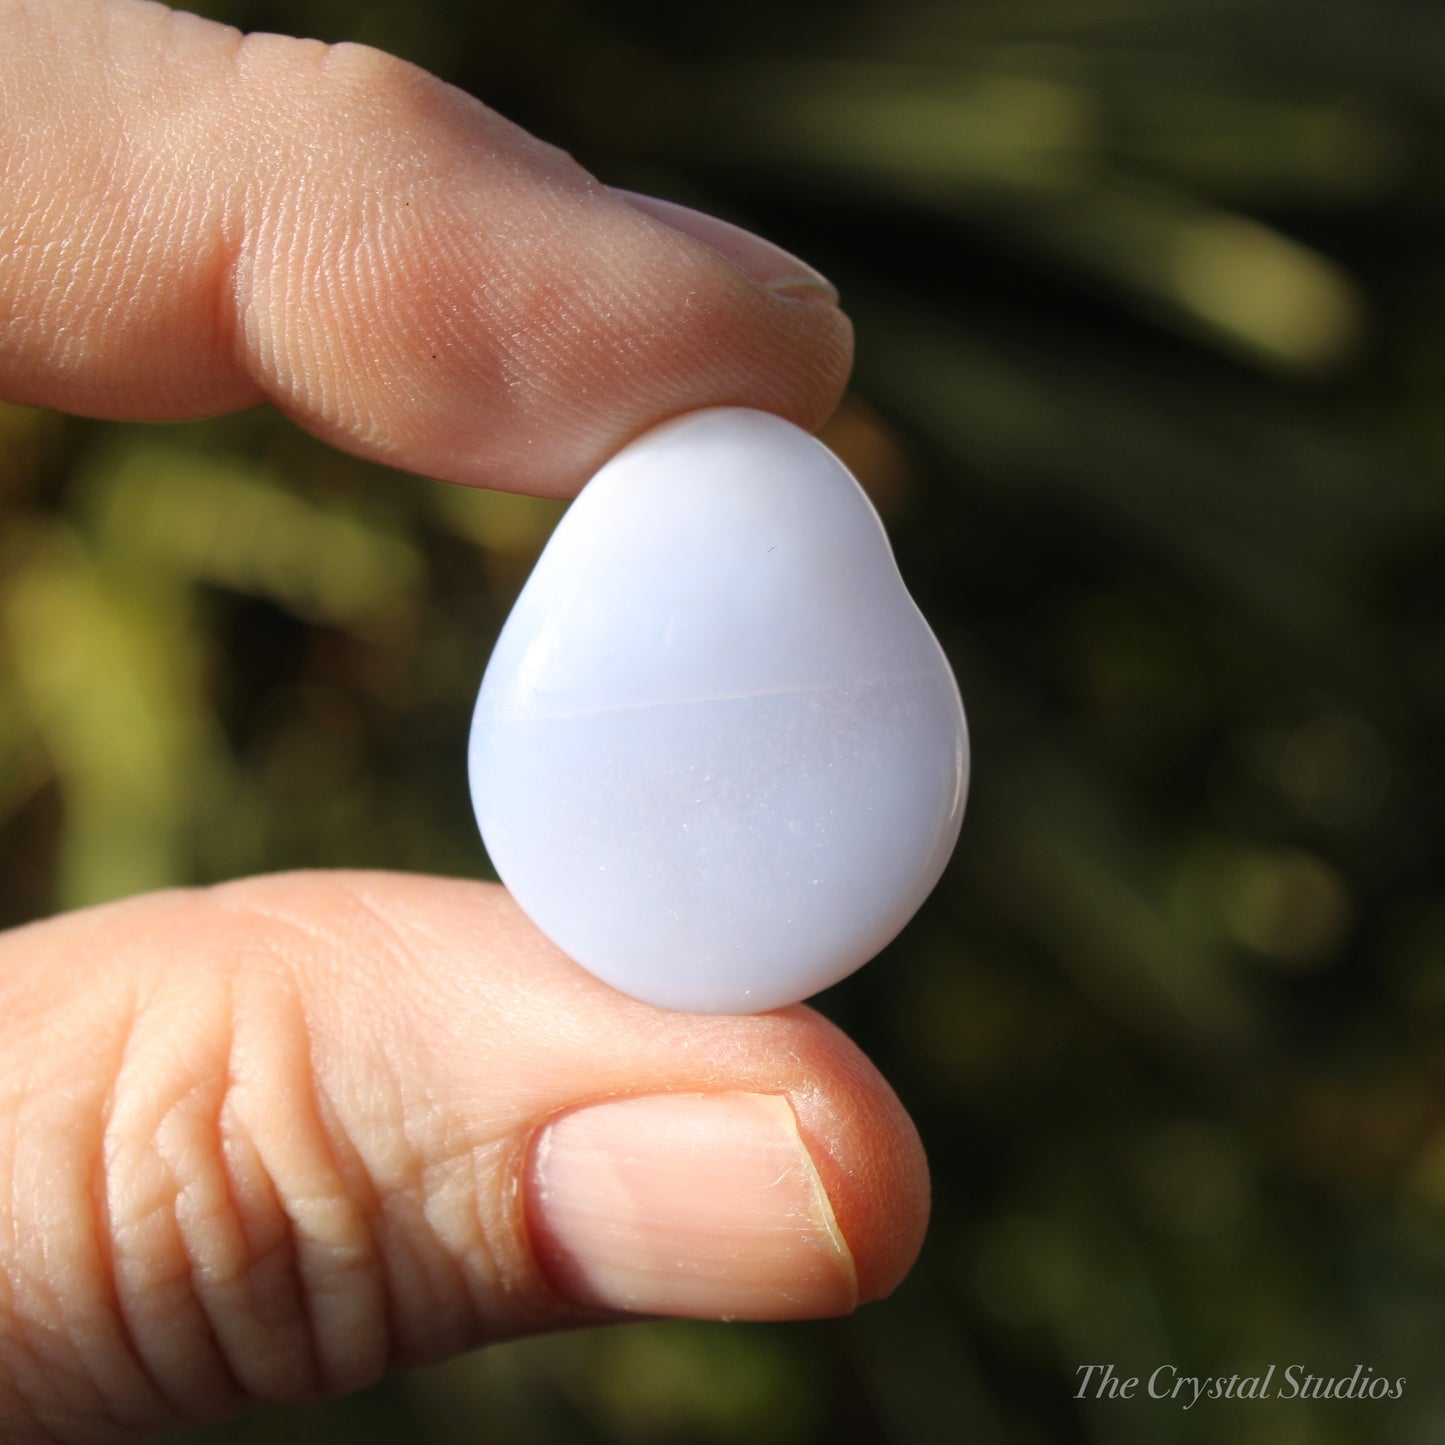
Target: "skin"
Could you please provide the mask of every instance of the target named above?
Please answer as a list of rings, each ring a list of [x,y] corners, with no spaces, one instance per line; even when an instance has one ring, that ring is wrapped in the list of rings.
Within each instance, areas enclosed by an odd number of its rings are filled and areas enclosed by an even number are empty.
[[[590,978],[539,935],[497,886],[399,875],[310,873],[149,895],[0,935],[0,1439],[110,1442],[227,1414],[257,1400],[293,1402],[356,1389],[385,1371],[512,1336],[620,1317],[570,1300],[543,1264],[529,1159],[538,1130],[565,1112],[617,1095],[763,1093],[789,1101],[867,1300],[889,1294],[916,1258],[927,1215],[927,1173],[916,1134],[889,1087],[847,1039],[805,1006],[742,1019],[686,1016],[639,1005]],[[0,0],[0,398],[111,418],[185,418],[269,402],[343,450],[460,483],[567,496],[628,438],[674,413],[713,404],[754,405],[815,427],[838,400],[852,355],[848,321],[822,293],[779,292],[610,192],[563,155],[415,67],[362,47],[250,36],[135,0]]]

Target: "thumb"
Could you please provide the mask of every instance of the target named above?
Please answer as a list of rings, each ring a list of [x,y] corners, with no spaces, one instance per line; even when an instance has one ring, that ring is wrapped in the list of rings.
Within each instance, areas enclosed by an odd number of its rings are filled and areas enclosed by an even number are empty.
[[[364,47],[247,35],[139,0],[0,1],[0,396],[111,418],[180,419],[272,401],[309,429],[351,452],[449,480],[558,494],[571,492],[629,437],[677,411],[719,403],[760,407],[815,427],[838,399],[851,360],[851,332],[826,281],[783,251],[696,213],[607,190],[571,161],[468,97],[404,62]]]
[[[546,943],[497,886],[380,874],[310,874],[137,898],[0,935],[0,1419],[6,1439],[99,1440],[228,1414],[251,1400],[288,1401],[358,1388],[386,1369],[517,1334],[644,1314],[772,1319],[838,1314],[891,1290],[914,1260],[927,1212],[927,1176],[914,1130],[882,1079],[834,1028],[805,1007],[750,1018],[661,1013],[605,988]]]

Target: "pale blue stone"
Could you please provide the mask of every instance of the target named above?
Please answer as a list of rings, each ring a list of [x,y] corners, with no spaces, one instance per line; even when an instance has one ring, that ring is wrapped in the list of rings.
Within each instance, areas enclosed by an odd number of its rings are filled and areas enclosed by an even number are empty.
[[[634,441],[598,472],[563,517],[510,615],[486,671],[472,725],[469,772],[478,821],[496,871],[534,923],[571,957],[614,987],[652,1004],[692,1011],[753,1013],[798,1001],[850,974],[896,936],[937,882],[958,837],[967,785],[968,743],[958,690],[942,650],[903,585],[878,516],[843,464],[806,432],[768,413],[718,408],[675,418]]]

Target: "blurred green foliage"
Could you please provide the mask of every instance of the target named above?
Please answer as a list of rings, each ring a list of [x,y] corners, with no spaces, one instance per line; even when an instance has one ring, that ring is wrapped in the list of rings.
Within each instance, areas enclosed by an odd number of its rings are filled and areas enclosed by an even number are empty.
[[[196,8],[239,25],[374,42],[427,65],[565,147],[608,180],[706,206],[775,236],[836,278],[859,328],[857,389],[827,431],[885,512],[905,575],[953,659],[971,715],[977,775],[962,847],[931,903],[884,959],[821,1000],[873,1055],[917,1117],[936,1172],[935,1220],[921,1264],[895,1299],[844,1322],[794,1327],[648,1326],[499,1348],[314,1412],[267,1412],[193,1438],[206,1441],[1003,1442],[1429,1442],[1445,1437],[1445,1066],[1445,786],[1438,758],[1445,706],[1445,8],[1420,0],[883,0],[688,7],[576,0],[479,7],[441,0],[215,0]],[[462,763],[469,704],[495,633],[559,509],[400,477],[329,452],[268,412],[173,427],[119,427],[0,407],[0,908],[9,922],[147,887],[296,865],[367,865],[481,874]],[[1079,1402],[1075,1369],[1091,1361],[1221,1375],[1295,1363],[1331,1375],[1365,1364],[1408,1383],[1399,1404]]]

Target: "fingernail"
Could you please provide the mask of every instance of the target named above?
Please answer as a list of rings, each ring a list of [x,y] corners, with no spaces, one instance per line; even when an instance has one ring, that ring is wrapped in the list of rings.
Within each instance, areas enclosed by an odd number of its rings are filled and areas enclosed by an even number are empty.
[[[609,1101],[558,1117],[542,1131],[531,1158],[529,1221],[538,1258],[555,1289],[578,1304],[652,1315],[763,1320],[818,1317],[846,1313],[859,1301],[853,1260],[788,1101],[772,1094],[731,1093],[658,1095]]]
[[[616,195],[670,227],[705,243],[723,255],[747,275],[774,293],[804,299],[825,299],[836,305],[839,299],[837,289],[820,273],[799,258],[749,231],[713,216],[667,200],[613,188]]]

